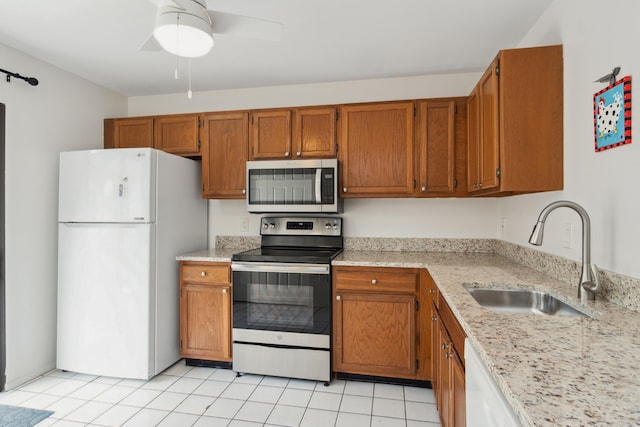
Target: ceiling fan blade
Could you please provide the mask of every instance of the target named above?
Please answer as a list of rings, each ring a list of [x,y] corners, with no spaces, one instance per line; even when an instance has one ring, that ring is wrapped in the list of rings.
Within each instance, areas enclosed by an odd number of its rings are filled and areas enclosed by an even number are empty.
[[[279,23],[223,12],[207,10],[213,22],[213,33],[216,34],[242,37],[249,38],[262,39],[272,41],[277,41],[281,40],[283,29],[283,25]]]
[[[153,34],[151,34],[147,39],[139,48],[140,51],[158,51],[162,50],[162,48],[155,38]]]

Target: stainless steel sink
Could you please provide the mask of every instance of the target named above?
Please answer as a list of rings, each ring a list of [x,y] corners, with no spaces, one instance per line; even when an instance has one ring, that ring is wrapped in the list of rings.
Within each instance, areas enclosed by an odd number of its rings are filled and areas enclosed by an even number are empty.
[[[512,289],[482,288],[470,287],[464,286],[467,290],[480,305],[492,311],[500,313],[530,313],[548,315],[572,316],[583,317],[590,317],[589,315],[547,293],[533,290]]]

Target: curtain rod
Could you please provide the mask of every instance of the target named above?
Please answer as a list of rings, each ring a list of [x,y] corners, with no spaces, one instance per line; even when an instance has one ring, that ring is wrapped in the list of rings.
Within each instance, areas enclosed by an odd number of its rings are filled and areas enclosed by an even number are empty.
[[[34,86],[38,85],[39,81],[35,78],[33,77],[29,77],[21,76],[20,74],[14,73],[11,72],[0,68],[0,72],[7,74],[6,79],[7,83],[11,81],[11,77],[13,77],[21,79],[25,81],[31,85]]]

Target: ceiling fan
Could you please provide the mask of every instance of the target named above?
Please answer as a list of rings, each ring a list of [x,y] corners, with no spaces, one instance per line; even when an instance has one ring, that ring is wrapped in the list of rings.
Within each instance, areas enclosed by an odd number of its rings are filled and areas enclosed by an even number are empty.
[[[139,49],[146,51],[155,51],[163,49],[175,55],[186,57],[195,57],[202,56],[209,52],[214,43],[213,34],[277,41],[281,39],[283,28],[282,24],[250,17],[207,9],[206,0],[149,0],[158,6],[155,27],[153,32]]]

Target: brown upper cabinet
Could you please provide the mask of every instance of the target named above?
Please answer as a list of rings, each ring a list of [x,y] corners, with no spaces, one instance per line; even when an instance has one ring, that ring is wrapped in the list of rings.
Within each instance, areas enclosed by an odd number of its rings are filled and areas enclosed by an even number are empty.
[[[339,144],[338,157],[340,164],[340,176],[341,196],[346,198],[355,197],[411,197],[414,193],[414,101],[404,101],[402,102],[391,102],[344,105],[340,107],[339,122]]]
[[[255,111],[251,113],[250,140],[250,147],[251,151],[250,156],[250,160],[273,159],[286,159],[291,158],[291,110],[267,110]]]
[[[292,141],[294,152],[293,158],[312,158],[335,157],[337,148],[336,133],[337,108],[331,107],[305,108],[298,108],[294,110],[294,115]]]
[[[154,148],[174,154],[184,156],[200,156],[199,126],[200,122],[198,114],[189,114],[187,115],[173,115],[156,117],[154,120]]]
[[[153,117],[137,117],[133,118],[104,119],[104,148],[133,148],[154,147],[153,140],[154,132],[153,121]]]
[[[504,195],[559,190],[563,188],[563,68],[562,45],[500,51],[468,98],[468,191],[475,195]]]
[[[151,147],[182,156],[200,156],[199,141],[199,114],[187,114],[185,115],[172,115],[149,117],[140,117],[109,119],[104,119],[104,148],[132,148]]]
[[[249,131],[249,112],[238,111],[234,112],[211,113],[202,115],[201,139],[202,143],[202,165],[203,197],[221,199],[240,199],[245,198],[246,188],[246,163],[248,155]]]
[[[430,197],[463,196],[467,195],[465,186],[466,178],[466,97],[426,100],[420,100],[416,102],[416,165],[417,187],[415,193],[417,197]]]

